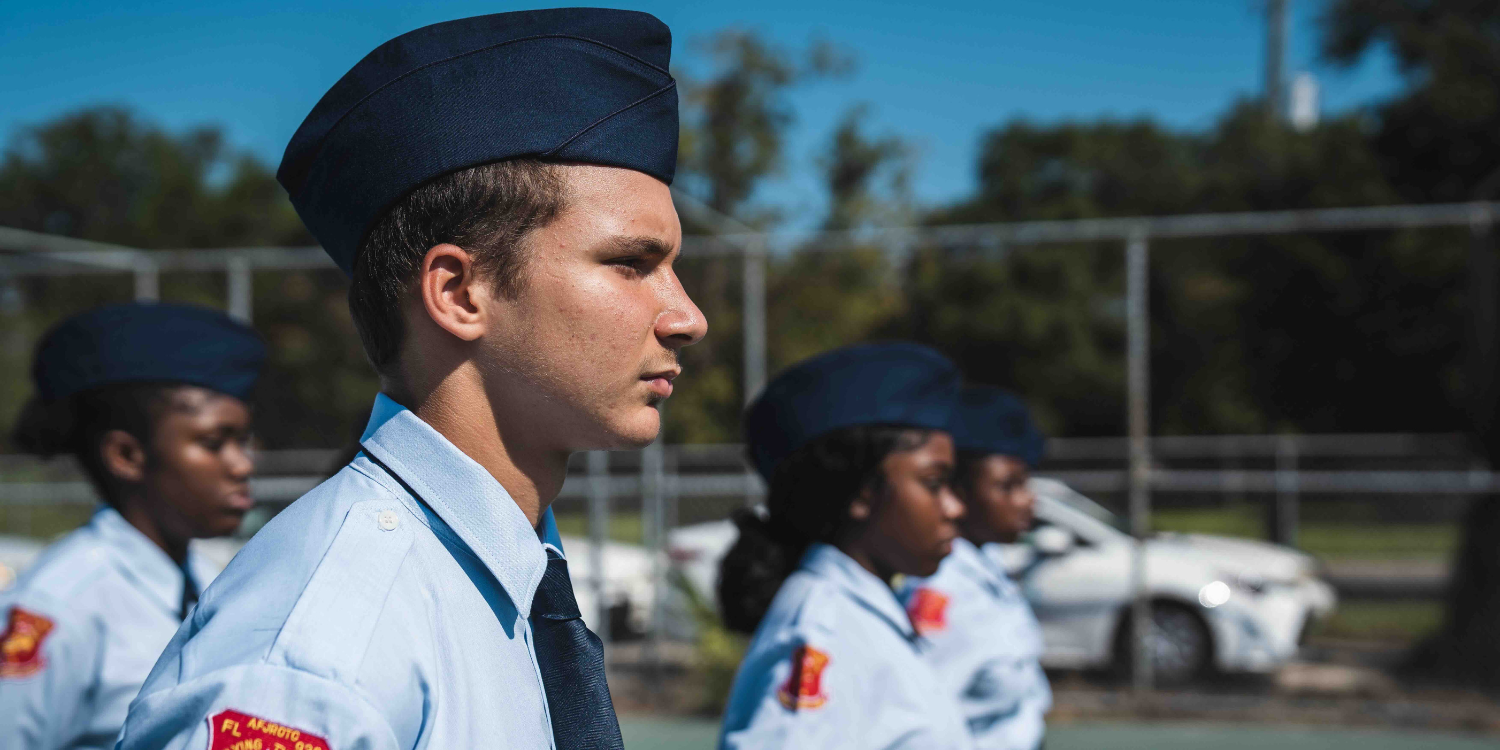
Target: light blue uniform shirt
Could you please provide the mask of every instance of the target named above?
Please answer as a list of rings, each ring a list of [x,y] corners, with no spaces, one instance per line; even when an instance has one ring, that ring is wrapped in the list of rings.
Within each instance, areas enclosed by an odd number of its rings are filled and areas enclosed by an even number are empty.
[[[1002,566],[998,545],[987,545],[984,551],[960,537],[934,577],[910,580],[903,588],[903,598],[913,622],[930,646],[923,651],[946,691],[958,699],[977,747],[987,750],[1034,750],[1041,742],[1045,731],[1044,716],[1051,706],[1051,690],[1039,662],[1043,647],[1040,628],[1028,602]]]
[[[249,542],[203,596],[193,616],[173,638],[130,711],[119,746],[124,750],[232,748],[231,737],[279,739],[291,750],[294,730],[305,747],[376,750],[415,748],[551,748],[552,732],[527,615],[547,562],[544,538],[561,553],[550,511],[543,518],[543,539],[494,477],[405,408],[380,395],[362,440],[365,450],[344,469],[281,512]]]
[[[879,749],[894,748],[937,750],[972,747],[954,699],[939,687],[934,674],[918,654],[917,636],[891,587],[833,546],[815,543],[805,554],[798,569],[785,581],[759,627],[736,676],[724,718],[720,746],[726,750],[761,748]]]
[[[162,651],[179,627],[185,574],[169,556],[110,507],[98,509],[88,523],[48,547],[12,588],[0,594],[0,629],[19,619],[28,621],[7,631],[6,649],[14,649],[0,670],[0,749],[112,748],[130,704]],[[198,588],[208,584],[218,567],[190,550],[187,564]],[[24,641],[37,635],[35,652],[24,653]]]

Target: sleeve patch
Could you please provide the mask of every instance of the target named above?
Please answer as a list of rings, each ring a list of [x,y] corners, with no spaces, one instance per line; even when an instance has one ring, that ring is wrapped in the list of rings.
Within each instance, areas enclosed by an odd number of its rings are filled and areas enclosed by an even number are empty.
[[[322,737],[291,727],[232,710],[225,710],[209,718],[210,730],[209,750],[330,750],[327,741]]]
[[[791,710],[817,709],[825,705],[830,697],[823,691],[822,678],[824,670],[831,660],[827,653],[808,645],[803,644],[793,651],[791,659],[792,670],[787,680],[777,691],[777,695],[782,705]]]
[[[916,590],[910,600],[907,608],[909,617],[916,632],[921,635],[929,635],[942,631],[947,627],[946,610],[950,600],[949,596],[935,589],[923,587]]]
[[[54,629],[54,624],[49,618],[14,606],[10,611],[6,630],[0,636],[0,678],[21,678],[30,676],[42,671],[46,663],[41,651],[42,643]]]

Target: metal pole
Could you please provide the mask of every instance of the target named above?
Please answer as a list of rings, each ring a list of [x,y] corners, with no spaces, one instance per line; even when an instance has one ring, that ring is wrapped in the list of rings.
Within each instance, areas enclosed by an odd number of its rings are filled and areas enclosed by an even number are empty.
[[[134,300],[139,301],[156,301],[160,300],[159,277],[159,268],[152,259],[142,253],[137,255],[134,265]]]
[[[609,643],[611,635],[610,609],[605,578],[606,574],[605,555],[610,517],[609,452],[596,450],[587,454],[589,518],[590,572],[593,593],[596,605],[594,631],[605,644]]]
[[[664,450],[664,522],[663,526],[664,532],[663,548],[670,549],[670,533],[679,525],[680,497],[680,490],[679,447]]]
[[[1149,378],[1148,241],[1145,232],[1138,232],[1129,239],[1126,250],[1128,428],[1130,439],[1130,481],[1129,504],[1131,528],[1136,541],[1132,567],[1132,670],[1134,689],[1142,692],[1151,690],[1153,685],[1151,650],[1151,606],[1146,585],[1146,543],[1150,530],[1150,513]]]
[[[1288,435],[1278,437],[1276,459],[1276,494],[1268,530],[1273,541],[1282,545],[1296,546],[1299,520],[1298,451],[1295,437]]]
[[[744,350],[743,393],[744,402],[747,406],[764,386],[767,377],[766,334],[766,266],[767,260],[763,237],[745,246],[743,258],[744,265],[743,282],[743,328]],[[751,489],[755,486],[753,474],[747,467],[745,505],[749,507],[755,505],[759,499]]]
[[[1287,30],[1287,0],[1268,0],[1266,6],[1267,29],[1264,92],[1267,113],[1273,121],[1279,123],[1285,119],[1285,77],[1284,66]]]
[[[226,264],[228,307],[228,315],[244,323],[250,324],[252,320],[253,274],[249,259],[242,256],[235,256],[230,258]]]
[[[663,543],[663,446],[660,438],[642,451],[641,460],[642,513],[646,548],[650,558],[653,606],[647,637],[645,660],[654,698],[662,689],[661,641],[662,622],[654,616],[660,611],[654,602],[661,600],[666,594],[663,578],[665,572],[661,563]]]
[[[670,559],[670,534],[678,522],[679,494],[680,485],[679,481],[678,454],[676,449],[663,448],[661,492],[664,500],[660,503],[658,530],[660,534],[659,552],[653,559],[653,564],[661,571],[657,574],[658,592],[653,598],[652,620],[659,638],[666,638],[667,609],[666,605],[672,584],[668,577],[667,565]]]
[[[744,401],[747,405],[759,392],[765,383],[767,363],[766,352],[766,255],[763,244],[757,241],[746,248],[743,255],[744,267],[743,277]]]

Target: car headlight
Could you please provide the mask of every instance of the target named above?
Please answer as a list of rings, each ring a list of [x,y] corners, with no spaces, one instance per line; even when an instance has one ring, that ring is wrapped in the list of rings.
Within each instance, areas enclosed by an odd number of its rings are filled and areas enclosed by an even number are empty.
[[[1225,582],[1221,580],[1216,580],[1202,586],[1198,593],[1198,600],[1203,607],[1211,609],[1222,605],[1228,602],[1232,595],[1231,587]]]
[[[1216,579],[1204,585],[1198,592],[1199,603],[1206,608],[1215,608],[1228,602],[1235,592],[1248,595],[1259,595],[1267,589],[1268,583],[1264,579],[1254,575],[1220,572]]]

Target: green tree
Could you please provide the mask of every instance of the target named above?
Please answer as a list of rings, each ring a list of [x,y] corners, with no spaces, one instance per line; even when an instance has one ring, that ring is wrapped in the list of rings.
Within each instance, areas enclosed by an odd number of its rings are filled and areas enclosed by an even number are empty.
[[[1460,425],[1463,244],[1439,233],[1357,233],[1269,238],[1155,241],[1152,248],[1153,429],[1170,433],[1239,432],[1273,430],[1445,430]],[[1303,134],[1267,120],[1252,102],[1235,106],[1207,133],[1177,133],[1146,122],[1064,123],[1046,127],[1018,121],[993,131],[983,144],[976,197],[934,214],[936,222],[971,222],[1285,209],[1391,203],[1401,199],[1387,180],[1367,117],[1336,117]],[[1019,388],[1032,398],[1049,426],[1066,434],[1119,434],[1123,426],[1120,245],[1113,243],[970,252],[929,249],[909,275],[909,333],[951,351],[978,378]],[[1397,404],[1387,398],[1392,387],[1405,394]]]
[[[175,135],[142,122],[122,107],[101,107],[86,109],[20,132],[5,152],[0,168],[0,225],[109,242],[139,248],[185,248],[242,245],[306,245],[312,242],[271,174],[259,161],[227,149],[221,130],[206,126]]]
[[[1119,434],[1123,428],[1123,369],[1122,266],[1118,247],[1094,244],[1032,248],[924,248],[915,255],[906,274],[910,313],[892,326],[890,333],[929,342],[953,356],[972,379],[1013,388],[1026,395],[1045,427],[1057,434]],[[935,224],[1075,218],[1176,212],[1191,199],[1199,182],[1199,138],[1169,132],[1148,121],[1075,123],[1041,126],[1020,119],[992,131],[983,141],[978,161],[979,186],[974,197],[933,214]]]
[[[822,225],[827,229],[851,229],[865,224],[906,225],[913,219],[910,191],[913,149],[900,136],[888,135],[872,138],[863,131],[870,109],[865,103],[850,108],[837,125],[826,153],[820,161],[829,202],[828,214]]]
[[[713,67],[709,75],[701,79],[680,70],[675,72],[684,93],[683,132],[679,165],[691,187],[701,193],[706,203],[718,212],[751,224],[774,218],[774,214],[749,215],[747,207],[761,181],[783,169],[785,131],[795,120],[787,95],[791,87],[823,77],[849,74],[853,68],[853,58],[828,41],[813,42],[805,50],[794,52],[771,43],[752,31],[729,29],[699,41],[693,46],[708,57]]]
[[[20,132],[0,159],[0,225],[150,249],[174,249],[261,246],[305,246],[314,244],[267,166],[228,147],[219,128],[199,127],[176,135],[141,120],[122,107],[101,107],[82,110]],[[347,283],[338,270],[330,271],[260,272],[255,277],[255,325],[270,344],[270,360],[258,395],[257,430],[267,447],[339,446],[355,434],[377,384],[365,360],[343,300]],[[51,322],[101,303],[131,299],[131,278],[115,275],[31,276],[12,281],[3,291],[12,301],[0,309],[7,335],[0,357],[0,422],[10,424],[31,388],[27,375],[32,347]],[[219,274],[169,273],[161,277],[163,299],[222,307],[226,298],[223,280]]]
[[[829,42],[815,42],[797,51],[770,43],[754,32],[731,28],[693,44],[709,63],[703,76],[682,70],[673,71],[684,93],[678,181],[673,188],[698,197],[709,207],[732,222],[767,229],[780,218],[775,210],[755,203],[757,189],[783,169],[786,131],[795,120],[788,96],[793,87],[821,78],[843,75],[852,70],[852,59]],[[740,415],[745,396],[741,388],[743,361],[741,266],[738,259],[725,257],[694,258],[690,253],[677,266],[684,285],[709,320],[711,336],[682,354],[687,380],[666,411],[667,439],[674,441],[721,442],[738,440]],[[720,227],[693,222],[692,212],[682,211],[686,234],[714,234]]]
[[[888,254],[878,247],[856,242],[833,249],[806,247],[770,262],[768,325],[774,335],[768,341],[769,366],[773,372],[805,358],[839,346],[879,336],[904,313],[905,306],[897,268]],[[858,104],[845,114],[828,140],[820,162],[829,205],[822,225],[828,229],[854,229],[869,225],[903,225],[911,216],[912,209],[908,189],[912,150],[903,139],[892,135],[872,137],[864,130],[869,108]]]
[[[1337,0],[1324,17],[1324,53],[1335,62],[1351,66],[1378,46],[1392,52],[1408,83],[1403,93],[1378,108],[1379,126],[1374,146],[1390,179],[1409,200],[1430,201],[1500,198],[1500,17],[1500,3],[1459,0]],[[1413,653],[1409,666],[1414,674],[1500,687],[1500,544],[1500,502],[1492,495],[1476,499],[1463,523],[1464,535],[1456,559],[1443,628]],[[1500,315],[1500,265],[1496,259],[1493,232],[1477,233],[1467,255],[1469,284],[1462,307],[1469,336],[1464,406],[1470,432],[1492,466],[1500,465],[1500,373],[1495,322]]]

